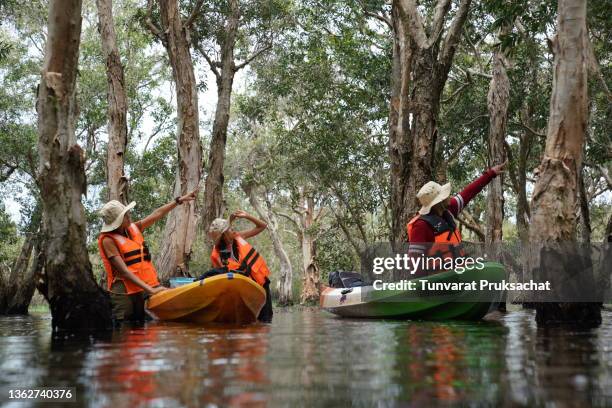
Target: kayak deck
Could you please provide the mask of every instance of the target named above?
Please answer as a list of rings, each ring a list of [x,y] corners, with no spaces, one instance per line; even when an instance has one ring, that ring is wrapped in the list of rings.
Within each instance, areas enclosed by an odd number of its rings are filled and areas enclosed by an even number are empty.
[[[320,298],[320,305],[324,310],[342,317],[375,318],[429,320],[479,320],[488,312],[492,304],[501,299],[501,292],[447,291],[440,293],[436,293],[417,290],[413,291],[389,290],[374,290],[372,286],[364,286],[352,288],[325,288]],[[502,265],[498,263],[485,263],[485,267],[481,270],[466,270],[462,275],[451,271],[424,277],[416,278],[415,280],[426,280],[430,282],[450,282],[463,283],[485,279],[491,282],[499,282],[505,279],[505,271]]]
[[[255,322],[260,311],[265,303],[266,297],[265,290],[253,280],[242,275],[230,272],[200,280],[155,294],[147,302],[147,312],[155,318],[161,320],[197,323],[230,323],[243,324]]]

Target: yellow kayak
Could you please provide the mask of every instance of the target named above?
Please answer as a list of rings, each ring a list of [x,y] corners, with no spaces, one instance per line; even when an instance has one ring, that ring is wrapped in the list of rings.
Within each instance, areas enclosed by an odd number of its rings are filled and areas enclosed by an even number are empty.
[[[150,297],[146,305],[148,313],[155,318],[161,320],[201,323],[236,323],[241,324],[255,322],[260,311],[265,304],[266,298],[265,289],[251,279],[242,275],[229,272],[225,274],[218,275],[161,292]]]

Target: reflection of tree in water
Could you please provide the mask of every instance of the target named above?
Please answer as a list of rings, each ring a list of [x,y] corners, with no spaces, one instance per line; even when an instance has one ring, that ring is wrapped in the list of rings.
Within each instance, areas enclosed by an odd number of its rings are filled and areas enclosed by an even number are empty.
[[[217,326],[205,327],[165,324],[150,324],[146,328],[115,332],[113,342],[107,345],[105,355],[97,357],[103,362],[96,369],[95,377],[98,381],[98,403],[105,406],[141,406],[157,402],[173,405],[199,405],[214,404],[221,406],[261,405],[266,403],[261,393],[252,390],[265,387],[268,382],[267,374],[268,370],[264,357],[267,352],[269,327],[265,325],[253,325],[241,327]]]
[[[597,382],[599,375],[600,363],[596,348],[598,330],[574,331],[560,328],[550,329],[537,329],[534,340],[535,346],[535,377],[533,383],[537,384],[538,388],[533,396],[538,404],[550,403],[560,406],[608,406],[612,400],[612,393],[605,383],[603,389],[599,390]],[[598,403],[593,397],[608,392],[608,403],[606,404],[603,399]]]
[[[396,323],[331,318],[317,310],[307,310],[299,312],[282,312],[275,315],[275,327],[271,336],[270,359],[272,368],[270,379],[273,386],[271,393],[271,401],[277,402],[279,406],[318,406],[341,407],[347,406],[366,407],[379,405],[391,407],[399,392],[399,387],[392,382],[395,362],[394,352],[397,343],[394,330]]]
[[[409,350],[414,350],[407,359],[408,376],[407,381],[407,388],[412,391],[408,395],[412,403],[431,401],[433,399],[446,402],[452,402],[460,400],[464,394],[463,390],[457,388],[457,382],[461,379],[465,349],[464,332],[459,328],[442,325],[424,328],[422,324],[415,324],[407,327],[406,334],[406,342]]]
[[[255,324],[231,330],[221,328],[206,330],[206,337],[207,341],[204,346],[206,357],[201,368],[207,373],[204,383],[207,392],[199,398],[199,403],[212,403],[221,406],[264,406],[267,402],[267,396],[263,392],[264,387],[269,384],[268,373],[269,369],[265,357],[268,352],[268,336],[270,329],[269,325]]]
[[[150,347],[158,341],[157,326],[152,326],[143,328],[126,326],[121,330],[117,330],[112,333],[112,338],[109,343],[103,346],[96,352],[98,359],[95,376],[99,383],[97,384],[96,403],[100,403],[106,406],[117,406],[127,403],[134,406],[138,406],[152,400],[158,396],[155,375],[160,366],[152,362],[153,353]]]
[[[606,349],[609,344],[609,327],[603,326],[596,330],[573,331],[560,328],[548,329],[538,329],[533,319],[533,312],[518,312],[507,317],[505,323],[509,330],[505,356],[506,368],[499,380],[501,386],[506,388],[503,393],[511,403],[527,406],[542,406],[546,404],[563,407],[585,406],[610,406],[612,401],[612,391],[609,386],[611,381],[610,368],[604,365],[611,359]]]
[[[469,401],[479,401],[489,403],[499,402],[501,397],[497,385],[497,380],[503,368],[501,362],[505,339],[503,327],[496,323],[449,323],[416,322],[402,327],[400,345],[397,352],[399,374],[403,388],[402,398],[408,401],[415,406],[425,406],[437,403],[461,403]]]
[[[41,378],[39,387],[50,387],[63,388],[76,387],[76,399],[80,406],[93,395],[94,390],[90,390],[90,382],[86,380],[87,368],[87,359],[92,356],[92,352],[98,343],[108,342],[111,338],[111,331],[102,331],[90,332],[85,331],[72,333],[62,332],[57,332],[52,334],[50,352],[47,356],[47,361],[45,365],[46,371],[46,375]]]

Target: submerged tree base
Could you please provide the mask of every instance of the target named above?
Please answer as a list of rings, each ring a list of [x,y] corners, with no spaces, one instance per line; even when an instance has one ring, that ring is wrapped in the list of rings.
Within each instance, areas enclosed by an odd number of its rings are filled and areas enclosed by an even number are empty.
[[[579,328],[594,328],[600,326],[602,321],[601,314],[601,303],[535,303],[536,315],[536,321],[539,327],[548,327],[569,326]]]
[[[59,329],[72,331],[108,329],[112,328],[112,322],[110,318],[110,300],[108,295],[95,297],[99,302],[91,302],[93,297],[89,294],[83,292],[69,295],[64,295],[56,299],[51,299],[49,303],[52,316],[52,326],[54,331]]]

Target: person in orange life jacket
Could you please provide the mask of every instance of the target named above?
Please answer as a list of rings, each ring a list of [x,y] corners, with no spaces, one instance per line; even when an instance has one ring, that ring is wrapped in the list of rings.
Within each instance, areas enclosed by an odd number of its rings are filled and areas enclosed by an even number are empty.
[[[129,212],[135,205],[135,201],[126,206],[115,200],[107,202],[99,212],[104,222],[98,241],[99,250],[107,274],[107,287],[110,293],[113,319],[118,322],[125,320],[145,320],[144,307],[145,293],[151,295],[167,289],[160,285],[157,277],[157,273],[151,261],[151,256],[144,240],[142,232],[159,220],[176,207],[184,203],[195,199],[198,190],[194,191],[160,207],[140,221],[132,222]]]
[[[465,207],[493,178],[504,172],[507,161],[502,164],[493,167],[471,183],[451,199],[450,194],[450,182],[442,186],[432,181],[425,184],[417,194],[417,198],[422,206],[417,215],[408,222],[407,227],[409,246],[408,253],[409,257],[436,257],[444,259],[459,257],[465,255],[461,246],[461,236],[454,219]],[[434,271],[421,268],[416,271],[416,275],[421,276]]]
[[[214,219],[209,228],[208,235],[214,244],[210,258],[214,268],[198,278],[202,279],[230,271],[237,271],[249,276],[264,288],[266,293],[266,302],[258,317],[259,321],[270,322],[273,314],[270,289],[269,270],[263,258],[246,240],[259,234],[267,228],[267,224],[243,211],[239,210],[231,215],[229,221],[221,218]],[[238,232],[231,229],[231,223],[237,218],[244,218],[254,223],[255,227],[249,230]]]

